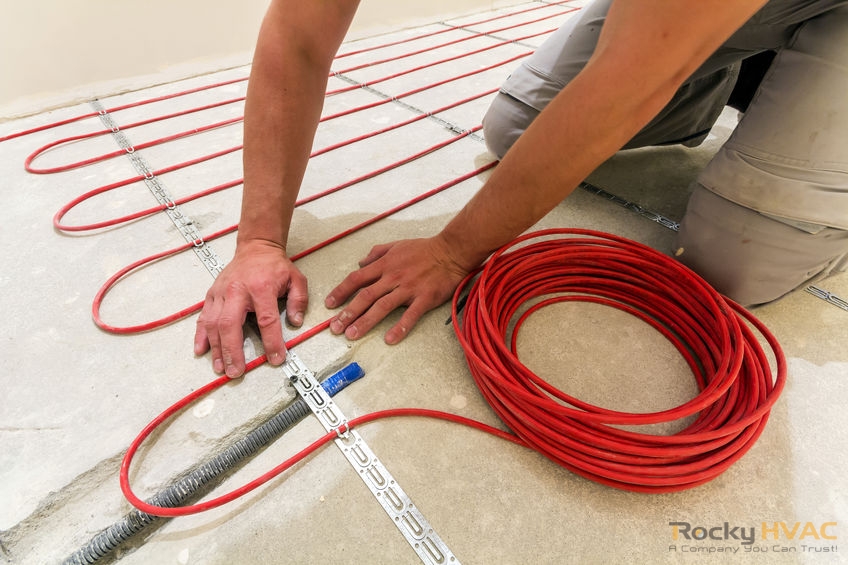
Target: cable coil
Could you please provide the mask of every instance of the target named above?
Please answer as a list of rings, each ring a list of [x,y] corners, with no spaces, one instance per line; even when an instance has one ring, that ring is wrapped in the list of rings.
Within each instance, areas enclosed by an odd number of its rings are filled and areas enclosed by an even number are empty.
[[[476,277],[469,276],[453,297],[453,323],[476,383],[495,412],[523,442],[569,470],[599,483],[629,491],[662,493],[689,489],[714,479],[747,452],[761,434],[786,380],[786,362],[778,342],[765,326],[742,307],[721,295],[681,263],[644,245],[604,233],[575,229],[556,229],[527,234],[496,253]],[[591,302],[620,309],[648,323],[670,340],[690,366],[701,392],[695,398],[675,408],[653,413],[628,413],[605,409],[573,398],[535,375],[516,356],[516,336],[527,317],[548,305],[569,301]],[[695,415],[694,421],[679,433],[663,436],[629,431],[616,427],[670,422]],[[772,373],[766,354],[746,321],[767,340],[776,361],[776,378]],[[470,287],[462,322],[458,314],[461,292]],[[520,308],[538,300],[523,312]]]

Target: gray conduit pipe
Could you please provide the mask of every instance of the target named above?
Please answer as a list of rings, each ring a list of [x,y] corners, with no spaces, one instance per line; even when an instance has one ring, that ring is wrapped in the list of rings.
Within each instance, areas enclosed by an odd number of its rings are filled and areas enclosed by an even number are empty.
[[[283,434],[311,412],[304,400],[299,397],[284,409],[209,461],[197,467],[175,483],[151,497],[147,502],[156,506],[167,507],[181,506],[208,493],[220,481],[216,481],[223,474]],[[120,520],[99,533],[84,546],[63,561],[63,565],[92,565],[110,553],[149,525],[164,519],[135,509]],[[351,383],[363,376],[364,372],[357,363],[352,363],[323,381],[321,385],[331,397]]]

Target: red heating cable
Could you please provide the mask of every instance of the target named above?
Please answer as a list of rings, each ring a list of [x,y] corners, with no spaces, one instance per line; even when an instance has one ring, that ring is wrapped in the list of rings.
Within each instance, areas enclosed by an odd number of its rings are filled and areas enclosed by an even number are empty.
[[[437,418],[466,425],[536,450],[558,464],[586,478],[619,489],[647,493],[669,493],[708,483],[741,458],[760,436],[786,380],[786,360],[774,335],[749,312],[720,295],[686,267],[646,246],[616,236],[588,230],[562,229],[530,233],[497,251],[480,272],[471,274],[455,291],[452,306],[453,323],[472,374],[482,394],[513,434],[455,414],[414,408],[379,411],[351,420],[347,429],[382,418],[409,416]],[[560,391],[530,371],[516,356],[516,335],[529,315],[548,305],[569,300],[590,302],[621,309],[648,323],[668,338],[687,360],[701,391],[695,398],[675,408],[653,413],[628,413],[596,407]],[[171,406],[150,423],[132,443],[121,465],[120,482],[125,496],[138,509],[153,515],[178,516],[201,512],[234,500],[273,478],[336,437],[336,432],[327,433],[297,454],[251,482],[224,495],[189,507],[167,508],[149,505],[135,495],[128,479],[134,455],[149,434],[183,408],[230,380],[223,376]],[[698,415],[684,430],[667,436],[628,431],[616,426],[667,422]],[[769,345],[777,363],[774,377],[766,355],[751,327],[755,328]],[[459,301],[465,288],[469,288],[464,314],[460,320]],[[521,314],[522,307],[540,298],[545,298]]]
[[[338,54],[335,58],[338,59],[391,47],[433,36],[486,23],[497,20],[511,17],[537,10],[546,9],[571,2],[573,0],[564,0],[557,2],[553,2],[464,24],[460,27],[448,27],[432,32],[356,50]],[[108,108],[103,112],[112,114],[121,111],[172,99],[241,82],[247,81],[248,77],[237,78],[201,86]],[[93,111],[25,130],[12,133],[0,137],[0,143],[9,140],[66,125],[89,118],[98,116],[99,112]],[[479,35],[494,32],[490,31],[478,32]],[[517,27],[523,24],[518,24],[510,27]]]
[[[352,85],[328,91],[326,95],[335,95],[360,89],[401,77],[422,70],[439,65],[512,44],[517,41],[549,34],[553,33],[557,28],[555,28],[531,34],[512,40],[508,40],[467,52],[462,54],[431,62],[383,76],[364,82],[358,82]],[[531,55],[533,51],[532,50],[519,56],[524,57]]]
[[[71,170],[107,160],[138,150],[145,149],[198,134],[241,122],[244,118],[239,116],[166,136],[135,145],[129,150],[121,149],[79,161],[58,166],[43,168],[35,168],[32,163],[41,155],[52,148],[71,142],[90,138],[112,132],[110,129],[71,137],[58,140],[41,147],[29,155],[25,160],[25,168],[28,172],[36,174],[51,174]],[[226,151],[231,152],[239,148],[231,148]]]
[[[84,225],[75,226],[61,223],[64,216],[72,209],[81,203],[99,194],[137,182],[145,180],[143,174],[96,188],[68,202],[58,210],[53,219],[55,228],[64,231],[86,231],[115,225],[164,210],[163,206],[159,206],[113,219]],[[524,57],[530,53],[523,53],[506,60],[407,91],[391,98],[387,98],[322,117],[319,121],[324,122],[393,102],[409,96],[502,66]],[[315,156],[364,139],[375,136],[422,119],[448,110],[476,99],[497,92],[495,88],[447,105],[422,115],[416,116],[406,121],[341,142],[316,151],[310,156]],[[221,151],[153,171],[153,176],[157,176],[191,166],[242,149],[241,144]],[[240,184],[243,179],[237,179],[184,198],[179,202],[185,202]],[[319,195],[315,195],[304,201],[313,200],[328,193],[324,192]],[[36,157],[43,148],[30,155],[30,159]],[[154,145],[158,141],[154,141],[149,144]]]
[[[473,284],[464,321],[460,323],[456,312],[459,290],[454,299],[454,324],[481,392],[517,436],[447,413],[409,409],[378,412],[351,421],[351,426],[380,418],[407,415],[436,417],[475,426],[520,444],[533,447],[560,464],[588,478],[623,489],[645,492],[667,492],[688,488],[709,481],[743,455],[762,432],[770,409],[785,384],[785,360],[775,339],[764,326],[743,309],[717,295],[686,270],[663,263],[660,254],[617,238],[592,232],[572,230],[545,233],[547,237],[567,235],[571,241],[499,252]],[[618,308],[639,317],[664,334],[686,358],[702,391],[697,398],[677,408],[651,414],[626,414],[589,405],[558,391],[525,369],[515,356],[516,337],[526,317],[549,304],[572,300],[587,301]],[[653,436],[618,429],[617,425],[662,422],[698,413],[698,418],[683,431],[671,436]],[[526,300],[553,293],[559,294],[532,307],[518,319],[508,339],[509,321]],[[756,328],[773,349],[778,373],[773,380],[767,358],[748,324]],[[289,347],[327,327],[325,322],[288,342]],[[337,436],[332,432],[306,449],[310,452]],[[122,488],[129,489],[124,483],[132,456],[129,452],[122,470]],[[202,389],[205,394],[229,380],[223,377]],[[295,462],[291,459],[261,482],[277,474]],[[557,255],[556,246],[569,249],[567,259]],[[188,509],[162,509],[177,515]],[[578,263],[579,269],[562,267],[570,262]],[[250,363],[250,369],[265,361],[261,358]],[[136,449],[144,438],[133,443]]]
[[[495,254],[471,289],[462,324],[455,316],[454,324],[476,383],[497,414],[528,444],[561,465],[585,477],[618,488],[641,492],[671,492],[697,486],[714,478],[743,455],[760,435],[771,409],[786,381],[786,365],[782,350],[770,331],[742,307],[723,297],[682,264],[646,246],[614,236],[585,230],[549,230],[518,239],[518,245],[539,237],[555,237]],[[518,319],[511,340],[507,339],[508,324],[527,301],[549,296],[539,307],[561,301],[585,301],[621,309],[650,324],[669,339],[688,362],[702,391],[696,398],[676,408],[654,413],[632,414],[592,406],[550,387],[517,359],[515,337],[527,315]],[[700,416],[683,431],[665,437],[623,430],[615,426],[670,422],[696,414]],[[770,345],[778,368],[774,379],[766,355],[746,322],[754,326]]]
[[[241,145],[201,157],[152,171],[151,177],[139,175],[96,188],[73,199],[60,208],[54,216],[53,224],[56,229],[71,232],[92,230],[116,225],[165,210],[167,206],[161,205],[112,219],[81,225],[62,224],[62,221],[67,214],[78,205],[94,196],[150,178],[185,168],[242,149]],[[383,134],[497,92],[494,88],[452,103],[437,109],[359,136],[338,142],[312,152],[310,158]],[[243,177],[195,193],[173,201],[178,205],[242,184]],[[360,177],[351,182],[302,198],[295,205],[301,205],[332,193],[364,179]],[[338,114],[321,118],[322,122],[338,117]],[[365,108],[360,106],[345,114]],[[380,101],[381,104],[390,102],[391,99]],[[434,150],[444,145],[440,144],[429,150]],[[410,161],[402,160],[399,165]],[[406,95],[406,93],[395,98],[396,99]],[[369,104],[369,108],[374,106]]]
[[[451,24],[444,24],[450,27],[448,27],[430,32],[416,35],[416,36],[395,41],[383,43],[375,46],[363,48],[338,54],[335,59],[339,59],[368,52],[391,47],[450,32],[461,30],[465,30],[480,35],[494,33],[491,31],[478,32],[474,30],[468,30],[469,27],[476,26],[498,20],[516,16],[538,10],[547,9],[551,7],[569,3],[574,0],[563,0],[556,2],[552,2],[529,8],[499,15],[476,21],[463,24],[459,26],[455,26]]]
[[[118,282],[134,271],[153,262],[172,256],[192,248],[200,242],[184,244],[175,248],[146,257],[124,267],[107,280],[97,292],[92,303],[92,317],[96,325],[105,331],[118,334],[130,334],[153,330],[186,317],[202,309],[204,300],[157,320],[130,326],[118,326],[106,323],[102,318],[100,310],[106,295]],[[484,172],[497,164],[493,161],[459,177],[426,192],[410,200],[347,229],[328,239],[296,254],[292,255],[291,260],[295,261],[384,218]],[[223,229],[204,238],[203,241],[208,242],[237,230],[238,224]],[[347,185],[384,172],[383,170],[378,170],[346,184]],[[447,141],[451,142],[461,138],[476,130],[472,130]]]
[[[124,150],[115,151],[77,162],[46,168],[38,168],[32,165],[39,156],[49,150],[65,144],[108,134],[111,130],[101,130],[91,133],[73,136],[53,141],[39,148],[28,156],[25,161],[25,169],[29,172],[37,174],[50,174],[70,170],[92,164],[122,155]],[[452,57],[431,62],[375,79],[365,83],[352,85],[327,92],[327,96],[343,93],[396,78],[434,66],[470,56],[519,41],[552,33],[555,28],[498,43]],[[482,36],[475,34],[446,43],[376,61],[369,62],[331,73],[330,76],[341,74],[372,66],[393,62],[408,57]],[[242,121],[244,116],[234,118],[136,145],[136,149],[143,149]],[[185,115],[190,113],[222,106],[242,101],[244,97],[212,103],[204,106],[153,118],[125,126],[124,130]],[[568,10],[548,15],[538,19],[511,25],[488,32],[494,33],[516,28],[549,19],[575,11],[577,7]]]
[[[103,113],[113,113],[146,105],[162,101],[171,100],[180,97],[240,82],[246,81],[248,77],[240,77],[242,78],[233,79],[205,85],[177,92],[138,101],[122,105],[112,107],[103,111]],[[97,117],[101,112],[94,111],[69,118],[53,122],[0,137],[0,142],[5,141],[51,129],[93,117]]]
[[[567,10],[551,14],[532,20],[524,21],[520,23],[491,30],[481,33],[476,32],[472,34],[453,40],[412,51],[388,58],[369,61],[337,71],[332,74],[346,74],[358,70],[391,62],[395,62],[401,59],[414,56],[461,43],[489,35],[501,32],[506,31],[547,20],[579,10],[581,8],[571,8]],[[546,31],[507,41],[508,43],[515,42],[534,37],[550,32]],[[475,53],[473,51],[466,54],[467,55]],[[497,46],[503,45],[503,42],[496,45]]]

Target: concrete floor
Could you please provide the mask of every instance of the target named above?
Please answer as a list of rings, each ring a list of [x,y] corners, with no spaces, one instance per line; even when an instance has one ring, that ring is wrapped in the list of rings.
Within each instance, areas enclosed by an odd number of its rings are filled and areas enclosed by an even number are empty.
[[[386,420],[361,426],[361,434],[459,560],[465,563],[848,563],[841,543],[848,514],[844,468],[848,443],[843,408],[848,402],[848,312],[802,290],[755,312],[779,337],[789,361],[790,380],[759,442],[740,462],[710,484],[678,494],[644,495],[621,492],[582,479],[533,452],[462,426],[418,418]],[[119,490],[117,468],[135,434],[166,407],[214,378],[209,359],[191,354],[195,315],[144,334],[118,335],[99,330],[91,321],[91,301],[103,282],[126,264],[185,242],[173,223],[162,212],[115,227],[80,233],[55,232],[50,219],[63,204],[90,189],[137,174],[125,155],[63,173],[32,175],[22,169],[27,154],[55,140],[102,128],[96,117],[0,143],[0,185],[4,197],[2,230],[7,267],[0,276],[2,327],[0,445],[0,561],[19,564],[59,563],[132,509]],[[171,520],[138,536],[102,563],[119,557],[122,564],[419,563],[419,559],[335,447],[330,445],[244,498],[203,514]],[[523,331],[519,351],[524,363],[572,394],[620,409],[675,406],[696,393],[687,368],[671,345],[640,322],[598,305],[548,308],[533,317]],[[397,314],[362,341],[350,342],[324,332],[297,347],[296,353],[316,373],[323,374],[354,360],[367,375],[335,398],[348,418],[391,407],[422,407],[449,411],[502,427],[474,385],[443,307],[426,316],[402,345],[387,347],[381,337]],[[480,14],[344,45],[342,53],[413,37],[422,39],[339,59],[337,71],[473,35],[474,39],[330,79],[331,90],[358,81],[374,86],[326,98],[325,116],[503,61],[537,47],[545,36],[525,39],[377,83],[376,78],[559,26],[572,13],[485,36],[487,31],[565,11],[535,2],[499,11],[512,17],[471,25],[496,14]],[[294,396],[279,370],[263,366],[184,411],[143,449],[132,477],[136,491],[148,497],[276,411]],[[297,209],[289,249],[297,252],[414,196],[491,162],[480,136],[470,136],[401,167]],[[675,147],[630,151],[612,158],[589,181],[617,196],[673,219],[682,217],[688,184],[734,126],[735,114],[727,111],[705,145],[693,150]],[[307,328],[330,317],[322,299],[375,243],[435,233],[482,184],[484,173],[298,261],[311,284]],[[479,124],[489,96],[432,117],[311,159],[303,187],[304,196],[346,182],[450,138]],[[190,250],[132,272],[107,295],[101,315],[112,325],[133,325],[156,319],[201,300],[212,277]],[[498,86],[515,62],[320,125],[315,148],[357,136]],[[536,227],[575,226],[614,232],[668,252],[675,233],[609,200],[578,190]],[[236,124],[140,151],[155,169],[241,143],[241,125]],[[156,204],[141,182],[92,198],[67,214],[67,223],[80,224],[111,218]],[[160,177],[177,198],[241,176],[240,151]],[[309,443],[322,432],[316,418],[309,417],[226,481],[216,493],[252,479]],[[180,206],[203,235],[238,222],[239,187]],[[112,114],[119,125],[244,94],[242,82]],[[134,144],[242,114],[240,103],[126,131]],[[738,541],[673,541],[670,522],[756,528],[757,539],[749,553]],[[245,67],[101,100],[107,108],[248,75]],[[35,164],[53,166],[116,150],[115,139],[105,136],[52,149]],[[1,136],[92,111],[85,104],[0,124]],[[801,524],[793,538],[761,539],[762,526]],[[818,285],[837,296],[848,297],[848,277],[839,276]],[[233,234],[208,244],[225,261],[233,254]],[[799,534],[808,523],[832,536],[834,540]],[[726,546],[739,553],[706,553]]]

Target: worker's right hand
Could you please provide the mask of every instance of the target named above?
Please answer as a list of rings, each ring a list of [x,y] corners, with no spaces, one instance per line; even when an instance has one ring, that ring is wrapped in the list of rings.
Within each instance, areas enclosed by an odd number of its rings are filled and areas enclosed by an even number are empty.
[[[286,316],[290,324],[301,326],[309,297],[306,279],[288,258],[283,247],[267,240],[251,240],[239,243],[234,258],[219,275],[207,293],[203,308],[198,318],[194,343],[194,353],[199,356],[211,349],[213,368],[218,373],[223,373],[232,378],[243,374],[245,367],[243,348],[243,325],[249,312],[255,313],[268,363],[278,366],[284,362],[286,353],[277,299],[286,296]]]

